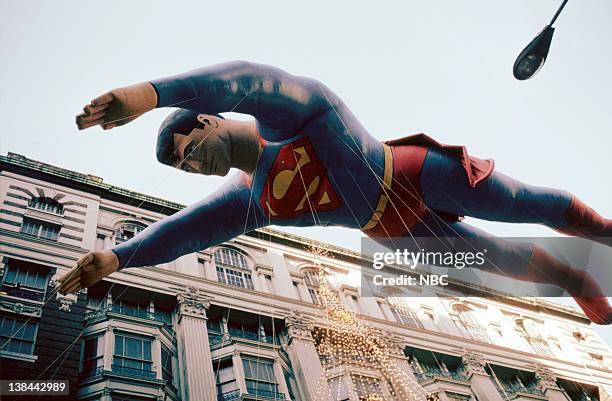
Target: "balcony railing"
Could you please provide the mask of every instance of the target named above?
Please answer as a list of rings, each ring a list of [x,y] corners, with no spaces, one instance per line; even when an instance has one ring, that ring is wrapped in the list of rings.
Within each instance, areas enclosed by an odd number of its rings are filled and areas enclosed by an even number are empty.
[[[503,388],[498,387],[498,391],[502,397],[511,396],[516,394],[523,393],[544,397],[545,393],[541,390],[533,386],[529,386],[525,387],[507,384],[503,384]]]
[[[247,388],[247,393],[250,395],[257,396],[255,397],[260,398],[278,400],[283,400],[285,399],[283,394],[277,391],[272,391],[260,389],[251,388]]]
[[[10,285],[2,285],[1,291],[7,295],[34,301],[43,302],[45,292],[32,289],[21,287],[14,286]]]
[[[320,355],[320,361],[325,364],[346,364],[344,363],[367,365],[371,365],[380,362],[380,358],[373,356],[368,356],[346,353],[341,354]]]
[[[258,342],[273,344],[279,344],[278,338],[275,339],[273,336],[267,335],[259,335],[257,333],[235,329],[230,328],[228,333],[222,334],[210,333],[208,334],[210,346],[218,345],[224,342],[233,340],[234,339],[245,339]]]
[[[89,320],[101,318],[106,317],[109,312],[120,314],[126,316],[136,317],[138,318],[155,321],[163,323],[163,327],[173,335],[174,335],[173,326],[162,319],[158,314],[143,310],[125,308],[118,304],[112,304],[96,311],[85,313],[85,321]]]
[[[117,365],[112,365],[112,372],[124,375],[137,377],[152,378],[156,378],[156,372],[149,370],[140,369],[136,368],[131,368],[123,366]]]
[[[460,371],[444,371],[440,369],[429,369],[424,372],[416,372],[415,376],[418,382],[422,382],[428,380],[439,378],[448,378],[459,381],[463,381],[465,382],[469,381],[468,377]]]
[[[234,400],[241,399],[241,395],[240,390],[233,390],[233,391],[217,395],[217,401],[230,401]]]

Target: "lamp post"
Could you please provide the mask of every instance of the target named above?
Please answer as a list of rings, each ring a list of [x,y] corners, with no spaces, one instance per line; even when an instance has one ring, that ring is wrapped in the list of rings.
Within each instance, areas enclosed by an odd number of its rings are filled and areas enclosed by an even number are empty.
[[[568,0],[564,0],[556,12],[549,24],[545,26],[541,32],[524,48],[515,61],[513,68],[513,74],[516,79],[521,80],[525,80],[530,78],[538,72],[543,66],[549,51],[554,31],[552,26],[565,6]]]

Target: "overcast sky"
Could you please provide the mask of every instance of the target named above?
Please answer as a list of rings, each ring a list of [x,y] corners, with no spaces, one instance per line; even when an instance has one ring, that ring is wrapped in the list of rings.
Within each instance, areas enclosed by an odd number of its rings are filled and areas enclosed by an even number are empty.
[[[610,51],[612,4],[609,0],[570,1],[559,19],[548,62],[534,79],[520,83],[512,78],[511,69],[516,55],[550,19],[561,1],[541,0],[490,1],[486,0],[369,2],[327,1],[291,2],[209,1],[140,1],[68,2],[0,0],[0,153],[14,152],[61,167],[103,177],[105,182],[189,205],[214,190],[224,179],[190,175],[158,164],[153,156],[157,127],[170,110],[157,110],[120,129],[105,132],[97,128],[77,133],[73,120],[84,104],[109,89],[227,60],[242,59],[275,65],[291,72],[320,79],[337,92],[374,136],[383,140],[423,131],[443,142],[467,145],[472,155],[495,158],[497,169],[528,183],[562,188],[572,191],[603,214],[612,217],[609,157],[612,143],[612,58]],[[360,233],[337,228],[290,229],[290,231],[358,250]],[[527,236],[550,235],[550,230],[534,226],[467,221],[502,236]],[[611,343],[611,330],[600,330]]]

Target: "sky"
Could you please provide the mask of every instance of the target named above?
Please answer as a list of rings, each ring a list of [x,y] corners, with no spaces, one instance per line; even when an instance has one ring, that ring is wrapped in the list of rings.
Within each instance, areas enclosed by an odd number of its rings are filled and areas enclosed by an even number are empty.
[[[318,78],[340,95],[369,131],[381,141],[424,131],[441,142],[467,145],[471,155],[496,159],[496,169],[530,184],[562,188],[573,192],[604,215],[612,216],[609,156],[612,145],[612,74],[612,56],[610,50],[612,3],[608,0],[570,1],[556,23],[557,29],[546,65],[533,79],[521,83],[512,77],[512,65],[520,50],[548,23],[561,1],[418,0],[365,2],[333,1],[286,2],[220,1],[147,1],[61,2],[0,0],[0,155],[10,151],[68,169],[103,177],[105,182],[185,204],[193,203],[216,189],[225,179],[187,174],[156,163],[154,153],[157,128],[170,109],[158,109],[121,128],[105,132],[98,128],[77,132],[73,117],[93,98],[113,88],[157,78],[224,61],[240,59],[274,65],[295,74]],[[327,228],[282,229],[357,250],[362,235],[354,230]],[[538,226],[495,223],[466,219],[471,223],[499,236],[551,236],[550,230]],[[612,329],[598,328],[599,333],[612,345]]]

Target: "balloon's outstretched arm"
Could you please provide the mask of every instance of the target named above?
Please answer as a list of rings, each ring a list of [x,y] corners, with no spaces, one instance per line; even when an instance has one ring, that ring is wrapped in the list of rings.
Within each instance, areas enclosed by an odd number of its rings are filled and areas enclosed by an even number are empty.
[[[252,115],[261,123],[274,129],[298,129],[315,117],[330,109],[329,99],[337,100],[337,96],[317,80],[293,75],[276,67],[243,61],[233,61],[192,70],[178,75],[151,81],[158,95],[157,107],[175,106],[207,114],[228,112],[232,111]]]
[[[151,266],[172,261],[181,256],[208,248],[233,238],[256,228],[258,220],[263,222],[262,218],[256,218],[254,207],[248,208],[250,190],[242,181],[240,174],[236,174],[216,192],[200,201],[182,210],[151,225],[130,240],[116,246],[111,249],[117,256],[119,261],[119,270],[128,267]]]

